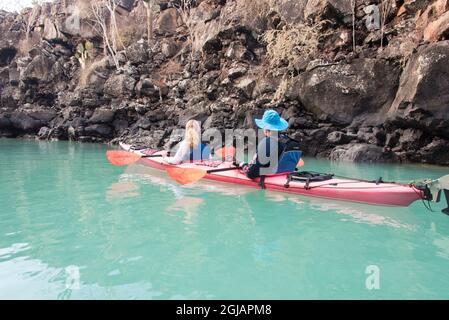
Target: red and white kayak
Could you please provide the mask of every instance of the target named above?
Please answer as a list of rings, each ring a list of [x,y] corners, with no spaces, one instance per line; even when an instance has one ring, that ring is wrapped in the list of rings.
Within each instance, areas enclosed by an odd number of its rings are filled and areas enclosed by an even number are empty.
[[[314,197],[339,200],[385,206],[408,206],[415,201],[425,198],[423,191],[412,185],[408,185],[392,183],[378,183],[358,180],[333,178],[325,181],[307,183],[298,181],[290,181],[288,187],[285,186],[288,174],[285,173],[266,176],[264,181],[265,189]],[[157,169],[162,170],[175,167],[180,168],[193,168],[206,170],[228,168],[234,165],[230,162],[223,162],[216,164],[212,167],[210,162],[201,162],[185,163],[178,165],[165,164],[161,157],[153,157],[151,158],[140,158],[137,163]],[[256,188],[260,188],[260,179],[250,179],[246,177],[242,171],[239,169],[237,170],[209,173],[204,176],[204,179],[233,184],[243,185]],[[154,155],[159,153],[149,149],[141,150],[132,150],[131,146],[126,144],[121,143],[120,145],[124,150],[136,153],[140,155],[146,155],[150,153]]]

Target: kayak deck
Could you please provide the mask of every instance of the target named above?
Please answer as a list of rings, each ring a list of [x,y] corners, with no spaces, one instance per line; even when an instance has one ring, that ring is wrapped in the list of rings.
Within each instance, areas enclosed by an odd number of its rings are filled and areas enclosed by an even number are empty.
[[[367,182],[349,179],[344,179],[334,178],[329,180],[317,182],[310,182],[307,187],[305,183],[298,181],[289,181],[289,187],[285,186],[287,179],[287,173],[265,176],[264,184],[266,189],[308,196],[369,204],[373,205],[394,206],[408,206],[415,201],[423,198],[422,191],[413,186],[391,183],[383,183]],[[161,157],[156,157],[152,158],[141,158],[137,163],[161,170],[174,167],[187,168],[196,168],[206,170],[234,167],[231,162],[218,162],[210,161],[185,163],[178,165],[165,164]],[[203,178],[210,180],[221,182],[248,186],[251,187],[260,188],[260,179],[248,179],[241,170],[232,170],[230,171],[209,173]],[[148,150],[142,151],[135,151],[131,150],[131,146],[121,143],[120,145],[124,150],[133,152],[143,155],[148,154]],[[151,153],[158,154],[159,152],[151,149]]]

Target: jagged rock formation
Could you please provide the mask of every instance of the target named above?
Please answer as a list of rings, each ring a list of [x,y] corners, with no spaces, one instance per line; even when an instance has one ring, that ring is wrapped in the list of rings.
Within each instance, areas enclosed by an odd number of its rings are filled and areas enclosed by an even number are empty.
[[[449,164],[449,40],[449,0],[357,0],[354,8],[349,0],[198,0],[183,8],[182,1],[153,1],[152,37],[148,40],[147,9],[143,1],[117,1],[116,16],[118,33],[115,37],[116,54],[112,57],[101,31],[93,21],[89,0],[68,0],[44,4],[17,14],[0,11],[0,135],[9,137],[34,135],[42,139],[71,139],[81,141],[114,142],[125,140],[161,147],[174,143],[177,137],[174,130],[193,118],[202,121],[204,129],[248,128],[254,126],[253,119],[268,108],[276,108],[290,123],[289,133],[303,142],[305,154],[339,160],[364,161],[406,161]]]

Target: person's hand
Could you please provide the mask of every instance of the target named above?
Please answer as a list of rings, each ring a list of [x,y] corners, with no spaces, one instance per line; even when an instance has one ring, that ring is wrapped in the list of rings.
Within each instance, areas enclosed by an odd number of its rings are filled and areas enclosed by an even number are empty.
[[[237,166],[242,168],[248,164],[245,162],[239,162],[241,163],[236,163]]]
[[[165,156],[163,156],[162,159],[164,163],[170,164],[169,157]]]

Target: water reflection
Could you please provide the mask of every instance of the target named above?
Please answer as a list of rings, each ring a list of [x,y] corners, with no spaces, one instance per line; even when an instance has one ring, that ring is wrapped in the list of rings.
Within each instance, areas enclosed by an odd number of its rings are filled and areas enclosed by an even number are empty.
[[[147,183],[164,189],[160,191],[171,191],[174,196],[174,202],[164,210],[169,213],[182,212],[185,214],[184,223],[188,224],[192,224],[201,204],[205,203],[204,199],[195,195],[201,195],[205,192],[212,193],[216,193],[226,196],[232,196],[241,198],[247,204],[245,196],[251,193],[264,193],[264,200],[275,203],[288,202],[294,204],[297,210],[306,210],[310,208],[317,211],[326,212],[333,212],[347,217],[340,220],[396,228],[413,229],[413,224],[406,223],[388,216],[388,212],[392,210],[383,210],[384,214],[379,213],[379,207],[362,204],[363,205],[339,201],[330,200],[306,197],[298,195],[289,194],[272,191],[263,191],[256,189],[242,186],[213,182],[205,180],[197,182],[196,184],[182,186],[177,184],[164,174],[165,172],[140,165],[131,165],[125,169],[118,182],[111,185],[108,190],[108,199],[117,198],[137,197],[140,196],[138,184]],[[332,166],[341,166],[341,164],[332,163]]]
[[[188,197],[183,197],[179,199],[176,199],[174,203],[167,208],[166,207],[166,212],[169,213],[183,212],[185,215],[183,221],[186,224],[193,224],[194,220],[198,213],[198,207],[206,201],[200,198],[192,197]]]
[[[383,214],[379,214],[379,208],[383,208],[381,207],[340,201],[315,198],[298,195],[283,194],[278,192],[266,191],[265,194],[265,200],[273,202],[289,202],[298,205],[296,210],[310,210],[333,213],[346,216],[348,218],[342,218],[341,221],[345,221],[398,228],[413,229],[413,225],[401,221],[388,216],[391,210],[382,210]],[[396,209],[401,210],[402,208]]]
[[[339,204],[327,202],[322,202],[311,205],[311,209],[324,212],[334,212],[341,215],[347,216],[347,218],[342,218],[341,221],[349,221],[357,223],[363,223],[373,225],[385,226],[395,228],[402,228],[412,230],[413,226],[392,218],[387,215],[383,215],[373,212],[369,212],[370,210],[367,208],[357,208],[357,204],[353,206],[339,203]],[[378,211],[379,207],[378,206],[375,210],[371,209],[371,211]]]
[[[225,196],[239,197],[240,199],[244,199],[244,195],[248,193],[258,191],[250,188],[239,186],[234,186],[206,181],[200,181],[193,185],[180,185],[172,180],[162,171],[136,164],[127,166],[119,178],[119,182],[112,183],[107,190],[107,200],[135,197],[141,196],[139,184],[150,184],[159,188],[161,192],[165,192],[170,191],[173,195],[173,203],[165,208],[165,212],[172,214],[179,212],[184,212],[184,217],[183,222],[190,225],[193,224],[199,208],[206,201],[203,197],[195,195],[202,195],[206,192],[211,193],[216,193]]]
[[[39,143],[33,148],[0,153],[1,175],[0,193],[2,204],[0,211],[0,298],[55,298],[66,299],[111,298],[260,298],[348,298],[370,297],[355,274],[363,275],[365,264],[381,262],[386,286],[377,297],[400,297],[406,290],[410,297],[443,297],[447,292],[449,278],[446,273],[449,250],[449,218],[438,213],[426,214],[418,204],[410,208],[385,208],[324,200],[205,181],[189,186],[180,186],[173,182],[163,173],[136,165],[124,169],[110,166],[104,158],[104,146]],[[69,266],[79,267],[80,289],[66,287],[70,275],[66,272]],[[392,176],[403,174],[407,167],[393,170]],[[413,281],[418,291],[407,291]],[[376,169],[365,168],[374,176]]]
[[[141,195],[139,191],[139,187],[136,183],[132,182],[116,182],[118,183],[113,183],[107,190],[107,200],[111,201],[113,200],[127,198],[131,198],[138,197]]]
[[[445,259],[449,260],[449,236],[445,235],[441,233],[447,230],[440,230],[443,231],[439,232],[437,223],[433,221],[433,222],[430,223],[430,228],[427,232],[427,236],[432,239],[433,239],[432,242],[436,249],[436,254],[441,257]],[[445,227],[444,225],[443,228]]]
[[[232,185],[205,180],[201,180],[193,184],[185,185],[180,185],[167,176],[165,171],[158,170],[145,166],[136,164],[128,166],[120,177],[120,181],[131,181],[143,183],[143,184],[148,183],[157,186],[163,187],[172,191],[177,198],[181,197],[187,194],[191,195],[198,194],[202,194],[202,192],[207,192],[218,193],[227,196],[242,196],[248,193],[257,191],[257,189],[236,185]]]

